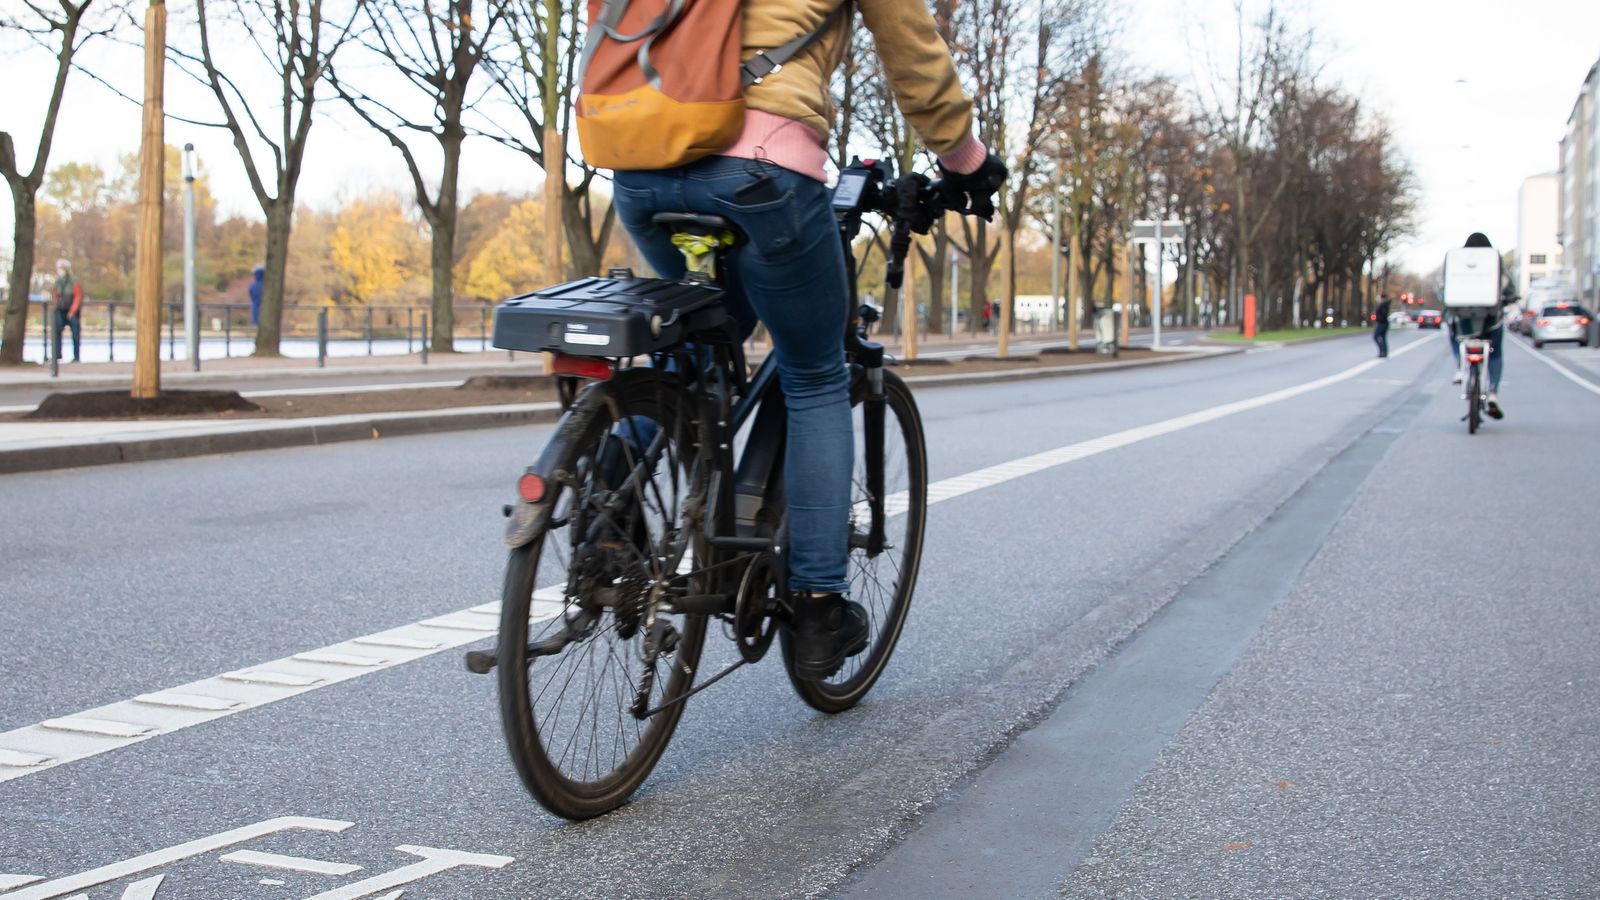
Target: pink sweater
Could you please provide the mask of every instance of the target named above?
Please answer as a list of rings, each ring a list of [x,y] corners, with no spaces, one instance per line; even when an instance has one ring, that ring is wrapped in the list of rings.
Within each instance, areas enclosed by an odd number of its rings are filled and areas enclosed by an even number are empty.
[[[717,155],[739,158],[765,160],[821,182],[826,182],[825,165],[828,159],[828,153],[816,132],[799,121],[754,109],[747,109],[743,131],[737,141]],[[940,163],[950,171],[963,174],[975,171],[984,161],[988,152],[975,137],[969,136],[966,142],[950,153],[939,155]]]

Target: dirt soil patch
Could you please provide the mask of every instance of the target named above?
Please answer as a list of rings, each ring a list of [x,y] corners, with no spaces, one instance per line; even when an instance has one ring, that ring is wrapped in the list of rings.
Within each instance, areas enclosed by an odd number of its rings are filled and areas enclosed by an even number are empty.
[[[134,401],[125,390],[51,394],[34,412],[0,416],[0,421],[83,419],[169,419],[296,418],[548,402],[558,399],[553,380],[544,376],[491,375],[472,377],[459,387],[406,389],[345,393],[286,395],[246,398],[230,391],[167,391],[154,401]],[[1041,355],[1016,356],[1006,360],[978,357],[947,359],[892,360],[891,364],[903,377],[1009,371],[1018,369],[1069,368],[1113,361],[1089,351],[1047,351]],[[1122,349],[1115,362],[1174,356],[1145,349]]]
[[[135,398],[126,390],[50,394],[31,412],[24,414],[19,418],[38,420],[86,419],[123,419],[185,417],[213,417],[221,415],[258,412],[261,408],[234,391],[202,390],[181,390],[167,391],[154,398]]]

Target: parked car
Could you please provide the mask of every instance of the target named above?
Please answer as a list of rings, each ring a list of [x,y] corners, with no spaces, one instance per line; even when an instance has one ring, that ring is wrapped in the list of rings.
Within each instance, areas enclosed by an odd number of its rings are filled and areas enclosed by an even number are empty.
[[[1585,308],[1572,303],[1557,303],[1544,307],[1533,321],[1530,334],[1536,348],[1542,347],[1545,343],[1571,341],[1587,347],[1591,315]]]
[[[1403,311],[1396,311],[1389,314],[1388,320],[1390,327],[1404,327],[1413,323],[1409,315]]]
[[[1440,329],[1443,324],[1443,316],[1440,310],[1425,309],[1417,312],[1417,317],[1416,321],[1418,328],[1425,328]]]

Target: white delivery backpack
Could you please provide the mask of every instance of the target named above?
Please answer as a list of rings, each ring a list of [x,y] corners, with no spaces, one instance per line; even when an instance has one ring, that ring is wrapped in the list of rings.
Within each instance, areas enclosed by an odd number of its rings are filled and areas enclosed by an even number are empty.
[[[1493,309],[1500,307],[1501,257],[1498,251],[1491,247],[1460,247],[1447,252],[1444,267],[1444,282],[1443,303],[1449,309]]]

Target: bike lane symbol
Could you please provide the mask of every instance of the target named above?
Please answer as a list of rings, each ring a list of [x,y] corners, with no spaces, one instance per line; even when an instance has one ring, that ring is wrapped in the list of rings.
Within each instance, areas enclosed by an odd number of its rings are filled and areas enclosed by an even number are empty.
[[[123,879],[277,833],[296,831],[342,833],[355,823],[308,817],[278,817],[169,847],[62,878],[42,882],[38,876],[0,874],[0,900],[83,900],[86,889]],[[353,900],[370,897],[384,891],[394,891],[379,900],[400,896],[398,888],[443,872],[462,867],[500,869],[514,861],[511,857],[401,844],[396,850],[417,857],[421,860],[315,896],[308,900]],[[273,867],[327,874],[348,874],[362,867],[266,854],[234,853],[222,859],[231,862],[272,859],[320,864],[321,869],[281,863]],[[120,897],[124,900],[153,900],[166,875],[157,875],[129,884]]]

